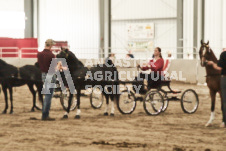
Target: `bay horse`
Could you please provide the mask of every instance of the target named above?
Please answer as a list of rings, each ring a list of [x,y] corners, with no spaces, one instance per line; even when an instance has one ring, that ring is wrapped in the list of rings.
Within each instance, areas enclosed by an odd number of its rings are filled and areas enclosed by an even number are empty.
[[[116,68],[111,61],[107,61],[112,65],[110,67],[105,64],[101,65],[99,64],[89,69],[80,61],[78,59],[72,52],[67,49],[63,49],[57,56],[57,58],[65,58],[71,75],[75,88],[77,92],[77,110],[76,114],[75,119],[79,119],[81,111],[80,110],[80,104],[81,90],[87,89],[86,88],[87,84],[92,86],[99,85],[104,89],[107,84],[106,81],[99,81],[95,80],[88,82],[86,81],[87,73],[91,71],[93,78],[95,73],[95,72],[99,72],[103,77],[103,79],[106,79],[110,81],[113,79],[118,80],[118,72]],[[105,91],[102,91],[106,99],[106,108],[104,114],[106,116],[108,115],[108,111],[109,99],[113,100],[112,101],[111,114],[111,116],[114,116],[114,104],[116,100],[117,102],[119,98],[119,94],[109,94],[105,93]],[[68,115],[70,111],[71,103],[73,96],[74,95],[70,93],[68,103],[68,107],[67,111],[63,117],[64,118],[68,118]],[[108,87],[107,91],[112,91],[112,89]],[[106,74],[110,73],[111,73],[110,76]],[[118,82],[114,83],[117,84],[117,83]]]
[[[4,94],[5,98],[5,108],[2,113],[2,114],[6,114],[7,113],[8,105],[8,95],[7,90],[9,90],[11,106],[10,114],[13,114],[13,87],[18,87],[27,84],[29,89],[33,96],[33,105],[31,111],[34,112],[36,107],[37,110],[41,110],[40,108],[36,106],[36,91],[35,91],[33,86],[35,85],[36,86],[40,101],[43,102],[42,94],[41,93],[42,89],[41,72],[39,68],[34,65],[26,65],[22,67],[18,68],[14,66],[7,63],[1,59],[0,60],[0,83],[2,86],[2,90]]]
[[[201,45],[199,53],[200,57],[201,65],[203,67],[205,67],[206,71],[206,82],[209,89],[209,91],[211,99],[211,115],[209,120],[205,126],[207,127],[211,125],[215,117],[215,111],[214,113],[215,107],[216,94],[219,93],[221,97],[220,81],[221,75],[221,71],[214,69],[212,66],[208,65],[207,66],[207,61],[212,61],[215,63],[219,62],[218,61],[214,53],[210,47],[209,45],[209,41],[206,43],[204,43],[201,39]],[[223,112],[223,103],[222,98],[221,100],[221,108]]]

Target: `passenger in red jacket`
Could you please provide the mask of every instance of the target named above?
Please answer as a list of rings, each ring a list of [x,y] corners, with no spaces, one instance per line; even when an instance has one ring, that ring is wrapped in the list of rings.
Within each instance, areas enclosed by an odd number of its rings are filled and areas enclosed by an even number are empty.
[[[138,65],[139,68],[144,71],[151,69],[151,73],[149,74],[140,73],[135,79],[137,81],[141,81],[143,82],[145,78],[148,82],[148,91],[151,88],[157,88],[159,86],[159,82],[160,82],[164,75],[163,74],[164,61],[161,54],[161,48],[157,47],[154,51],[154,58],[147,63],[148,64],[143,64],[142,66]],[[139,93],[146,93],[147,89],[146,91],[143,85],[142,85]],[[136,86],[138,86],[137,84]]]

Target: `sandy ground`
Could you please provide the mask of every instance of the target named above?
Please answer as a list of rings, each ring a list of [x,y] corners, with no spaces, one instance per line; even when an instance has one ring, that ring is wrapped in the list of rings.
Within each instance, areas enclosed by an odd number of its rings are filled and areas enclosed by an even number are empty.
[[[26,86],[14,89],[14,115],[0,115],[0,151],[4,151],[17,150],[15,151],[27,150],[31,151],[36,150],[55,150],[65,151],[70,150],[105,150],[142,150],[147,151],[151,150],[190,151],[205,151],[226,150],[226,129],[219,128],[221,121],[220,101],[219,96],[216,102],[216,118],[212,127],[207,128],[204,126],[209,119],[210,111],[210,100],[207,87],[184,84],[173,83],[172,87],[180,90],[184,90],[188,88],[193,88],[199,93],[200,104],[197,112],[191,115],[185,114],[181,109],[179,102],[170,102],[169,107],[166,112],[157,116],[147,116],[143,108],[143,104],[138,101],[137,107],[132,115],[121,115],[116,108],[115,117],[104,117],[103,115],[105,104],[100,110],[95,110],[91,108],[88,98],[83,97],[81,104],[81,120],[74,119],[75,111],[70,113],[68,120],[60,120],[64,113],[62,110],[59,99],[53,99],[51,117],[54,117],[58,120],[51,122],[44,122],[40,120],[30,120],[30,116],[40,119],[41,115],[40,111],[32,113],[30,111],[32,104],[32,97]],[[0,98],[0,111],[4,109],[3,93]]]

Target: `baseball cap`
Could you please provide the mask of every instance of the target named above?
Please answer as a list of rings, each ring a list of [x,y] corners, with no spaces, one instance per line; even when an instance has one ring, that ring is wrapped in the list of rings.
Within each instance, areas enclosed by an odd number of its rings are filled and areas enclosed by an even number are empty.
[[[54,40],[52,39],[48,39],[45,41],[45,45],[55,45],[56,44]]]

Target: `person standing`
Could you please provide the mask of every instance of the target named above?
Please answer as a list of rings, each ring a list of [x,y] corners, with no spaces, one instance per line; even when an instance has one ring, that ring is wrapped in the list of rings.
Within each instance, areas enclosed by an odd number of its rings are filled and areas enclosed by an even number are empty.
[[[221,72],[221,87],[222,99],[221,97],[223,104],[223,124],[222,122],[221,127],[226,128],[226,48],[224,48],[223,51],[220,56],[220,59],[217,64],[212,61],[207,61],[209,62],[206,64],[211,65],[217,70],[220,70]]]
[[[44,84],[44,88],[48,91],[50,92],[50,94],[46,93],[45,96],[43,104],[42,115],[42,120],[47,121],[51,121],[55,120],[54,118],[50,118],[49,115],[49,111],[51,106],[51,102],[54,90],[54,88],[49,88],[49,87],[51,83],[55,83],[56,78],[55,77],[55,76],[47,74],[49,70],[49,68],[53,58],[55,58],[55,56],[51,51],[52,46],[56,44],[55,43],[52,39],[47,39],[45,43],[45,49],[41,52],[38,53],[37,57],[39,66],[42,73],[42,80]]]

